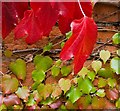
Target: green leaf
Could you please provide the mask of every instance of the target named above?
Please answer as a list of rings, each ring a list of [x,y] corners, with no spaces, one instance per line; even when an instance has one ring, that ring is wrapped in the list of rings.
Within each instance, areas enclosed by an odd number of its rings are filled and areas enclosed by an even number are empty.
[[[32,77],[34,81],[41,82],[45,79],[45,72],[42,70],[34,70],[32,73]]]
[[[18,79],[25,80],[26,74],[26,65],[25,61],[21,59],[17,59],[15,62],[11,62],[9,66],[9,69],[16,75]]]
[[[116,74],[120,74],[120,58],[119,57],[116,57],[112,58],[112,59],[110,63],[111,67],[112,68],[115,73],[116,71]]]
[[[0,105],[0,111],[7,111],[7,108],[5,104],[1,104],[3,105]]]
[[[52,76],[56,77],[57,76],[58,76],[60,72],[60,68],[56,66],[53,66],[51,69]]]
[[[117,108],[120,108],[120,97],[116,102],[115,104]]]
[[[117,83],[116,79],[108,78],[107,83],[108,81],[108,85],[112,88],[115,87]]]
[[[80,89],[80,91],[81,89],[83,93],[88,94],[89,94],[93,87],[93,85],[91,81],[87,78],[84,79],[80,78],[78,80],[78,86]]]
[[[78,75],[83,77],[84,79],[85,75],[87,75],[90,71],[85,67],[84,67],[79,71]]]
[[[42,98],[36,89],[33,93],[34,100],[38,103],[42,100]]]
[[[105,87],[107,83],[105,79],[101,78],[99,78],[98,83],[98,88],[101,88]]]
[[[120,49],[117,50],[117,55],[120,56]]]
[[[68,31],[70,32],[66,33],[66,38],[69,39],[72,35],[72,31]]]
[[[108,51],[102,50],[100,52],[100,58],[103,60],[104,64],[105,64],[108,59],[109,59],[111,55],[109,51],[107,50]]]
[[[68,79],[61,78],[58,82],[58,84],[60,87],[64,92],[64,94],[70,89],[71,85],[71,81]]]
[[[55,66],[60,66],[62,62],[59,58],[55,63]]]
[[[5,94],[7,94],[14,93],[18,88],[19,83],[17,79],[15,78],[5,78],[7,79],[4,78],[2,82],[2,86],[3,88],[2,89]]]
[[[52,43],[50,43],[43,48],[43,52],[50,51],[52,47]]]
[[[64,47],[65,43],[66,42],[61,42],[61,49]]]
[[[30,95],[27,102],[26,103],[27,106],[32,106],[36,104],[36,103],[34,99],[32,94],[30,94]]]
[[[9,58],[12,56],[12,51],[11,51],[7,49],[7,50],[4,51],[4,55]]]
[[[113,35],[112,39],[114,44],[119,44],[120,42],[120,33],[117,33]]]
[[[106,90],[103,89],[99,89],[96,93],[97,96],[101,97],[105,97],[105,92],[104,91]]]
[[[29,94],[29,90],[27,86],[23,86],[23,87],[20,88],[20,86],[16,92],[17,96],[22,99],[26,102],[28,99]]]
[[[63,76],[67,76],[71,71],[71,69],[70,68],[66,66],[62,66],[61,71],[61,72]]]
[[[36,90],[40,83],[41,82],[37,81],[33,83],[32,86],[32,90]]]
[[[76,87],[72,86],[66,95],[68,98],[69,96],[69,100],[73,103],[75,103],[82,95],[82,93],[78,87]]]
[[[49,104],[53,103],[53,99],[49,97],[50,98],[45,99],[47,100],[43,100],[39,103],[45,105],[51,105]]]
[[[89,79],[91,79],[93,81],[95,77],[95,73],[92,71],[88,72],[88,75],[87,75]]]
[[[100,69],[102,66],[102,62],[100,61],[93,61],[91,65],[92,65],[93,70],[97,73]]]
[[[112,78],[113,76],[113,72],[111,68],[107,67],[108,68],[102,68],[98,71],[98,75],[103,77],[106,78]]]
[[[36,69],[39,69],[40,71],[40,69],[44,71],[45,71],[51,67],[53,62],[51,58],[48,56],[44,56],[36,55],[34,59],[34,63],[36,67]]]

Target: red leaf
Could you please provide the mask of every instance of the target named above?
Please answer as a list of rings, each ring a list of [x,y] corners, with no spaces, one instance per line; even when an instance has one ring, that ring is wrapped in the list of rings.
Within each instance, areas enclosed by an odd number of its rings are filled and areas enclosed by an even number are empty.
[[[52,28],[53,25],[54,27],[54,23],[55,24],[58,17],[58,15],[57,11],[52,8],[49,2],[47,3],[45,3],[47,4],[41,7],[43,8],[38,8],[38,10],[35,9],[33,10],[26,11],[24,17],[19,24],[15,29],[14,31],[15,33],[15,38],[17,38],[17,39],[22,37],[26,35],[27,35],[26,42],[30,44],[34,43],[40,39],[41,39],[43,35],[45,36],[49,34]]]
[[[72,31],[73,33],[69,40],[65,43],[65,45],[62,50],[60,54],[60,58],[63,60],[68,60],[72,58],[74,55],[74,72],[75,74],[78,73],[83,66],[84,63],[92,51],[93,48],[96,41],[97,35],[97,27],[93,20],[94,19],[92,19],[88,17],[83,17],[82,19],[78,20],[74,20],[71,24]]]
[[[64,34],[69,31],[70,31],[70,25],[73,20],[82,18],[83,16],[80,10],[80,8],[78,4],[78,2],[59,2],[58,4],[59,10],[59,14],[60,14],[58,22],[59,26],[60,29],[63,34]],[[91,2],[81,2],[81,5],[83,9],[85,14],[89,17],[93,16],[92,15],[92,6]]]
[[[16,25],[17,24],[18,24],[19,19],[21,19],[23,17],[24,11],[28,9],[28,3],[26,2],[2,2],[2,38],[4,39],[12,30]]]

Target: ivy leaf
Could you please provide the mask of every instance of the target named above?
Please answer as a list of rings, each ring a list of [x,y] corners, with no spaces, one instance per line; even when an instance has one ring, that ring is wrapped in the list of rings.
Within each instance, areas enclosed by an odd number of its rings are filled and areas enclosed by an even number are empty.
[[[102,88],[106,86],[107,82],[105,79],[101,78],[99,78],[98,83],[98,88]]]
[[[5,78],[7,79],[4,78],[2,82],[2,89],[4,94],[8,94],[13,93],[18,89],[18,84],[19,86],[18,80],[15,78]]]
[[[68,99],[73,103],[75,103],[82,95],[82,93],[78,87],[75,87],[73,85],[67,93],[66,96],[70,98]]]
[[[34,61],[36,68],[36,69],[45,71],[51,67],[53,62],[51,58],[48,56],[44,56],[46,57],[38,55],[36,57],[35,55]]]
[[[30,96],[28,87],[24,86],[22,87],[20,89],[20,86],[16,92],[17,96],[22,99],[26,102],[28,99],[29,94]]]
[[[91,65],[92,65],[93,70],[97,73],[100,69],[102,66],[102,62],[100,61],[93,61]]]
[[[61,69],[61,73],[63,76],[67,76],[71,71],[71,69],[70,68],[66,66],[62,66]]]
[[[68,79],[61,78],[58,82],[58,84],[60,87],[64,92],[64,94],[70,89],[71,85],[71,81]]]
[[[87,78],[82,79],[84,78],[79,78],[78,81],[78,86],[83,93],[88,94],[90,93],[93,87],[93,85],[91,81]]]
[[[116,79],[108,78],[107,80],[108,84],[111,88],[115,87],[117,83]]]
[[[105,92],[104,91],[106,90],[103,89],[99,89],[96,93],[97,96],[101,97],[105,97]]]
[[[36,104],[36,103],[32,94],[30,94],[30,95],[27,102],[26,103],[27,106],[32,106]]]
[[[42,82],[45,78],[45,72],[42,70],[34,70],[32,73],[32,77],[34,81],[38,82]]]
[[[63,60],[70,60],[74,55],[74,73],[76,74],[80,71],[83,66],[84,63],[88,57],[91,53],[93,48],[96,41],[97,35],[97,27],[95,23],[92,18],[86,17],[81,18],[83,19],[78,20],[74,20],[71,24],[72,33],[73,33],[71,37],[67,41],[64,46],[60,54],[60,58]]]
[[[110,63],[111,67],[112,68],[115,73],[116,71],[116,74],[120,74],[120,58],[119,57],[116,57],[112,58],[112,59]]]
[[[120,97],[116,102],[115,104],[117,108],[120,108]]]
[[[102,50],[100,52],[100,58],[103,60],[104,64],[105,64],[108,59],[109,59],[111,55],[109,51],[107,50],[108,51]]]
[[[26,74],[26,65],[25,61],[21,59],[17,59],[15,62],[11,62],[9,66],[10,70],[16,75],[18,79],[23,80],[25,80]]]
[[[90,71],[85,67],[84,67],[79,71],[78,75],[83,77],[84,79],[85,75],[87,75]]]
[[[119,44],[120,42],[120,33],[117,33],[113,35],[112,39],[114,44]]]
[[[52,43],[50,43],[43,48],[43,52],[50,51],[52,47]]]
[[[54,66],[51,68],[52,76],[54,76],[55,77],[59,75],[60,71],[60,68],[56,66]]]

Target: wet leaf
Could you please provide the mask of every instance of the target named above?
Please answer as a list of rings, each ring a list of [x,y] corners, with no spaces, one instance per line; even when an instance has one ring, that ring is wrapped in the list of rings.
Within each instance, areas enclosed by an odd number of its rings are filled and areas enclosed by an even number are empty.
[[[29,94],[30,96],[28,87],[24,86],[22,87],[20,89],[20,86],[16,92],[17,96],[22,99],[26,102],[28,99]]]
[[[112,88],[116,86],[117,82],[116,79],[108,78],[107,81],[108,85]]]
[[[87,78],[84,79],[80,78],[78,80],[78,86],[83,93],[88,94],[90,93],[93,87],[93,85],[91,81]]]
[[[18,97],[18,96],[14,94],[10,94],[12,95],[9,95],[5,97],[4,97],[3,101],[4,103],[7,107],[10,106],[17,104],[20,104],[21,102],[21,101]]]
[[[120,33],[117,33],[113,35],[112,39],[114,44],[119,44],[120,42]]]
[[[42,70],[34,70],[32,73],[32,77],[34,81],[38,82],[42,82],[45,78],[45,72]]]
[[[29,98],[28,96],[28,101],[26,103],[27,106],[32,106],[36,104],[36,103],[32,94],[30,94]]]
[[[115,104],[117,108],[120,108],[120,97],[116,102]]]
[[[58,84],[60,87],[64,92],[64,94],[70,89],[71,85],[71,81],[68,79],[61,78],[58,82]]]
[[[95,73],[93,71],[89,71],[91,72],[88,72],[87,76],[89,76],[87,77],[93,81],[95,77]]]
[[[12,51],[8,50],[5,50],[4,53],[5,56],[9,58],[12,56]]]
[[[61,72],[63,76],[67,76],[71,71],[70,67],[64,66],[61,67]]]
[[[73,103],[75,103],[82,95],[82,93],[78,87],[75,87],[73,85],[67,93],[66,96],[70,98],[68,99]]]
[[[97,89],[96,95],[100,97],[105,97],[105,90],[103,89],[99,89],[98,91]]]
[[[52,76],[54,76],[55,77],[59,75],[60,71],[60,68],[56,66],[54,66],[51,68]]]
[[[7,94],[14,93],[18,88],[18,84],[19,86],[18,80],[15,78],[5,78],[7,79],[4,78],[2,82],[2,88],[4,93]]]
[[[92,65],[93,70],[97,73],[100,69],[102,66],[102,62],[100,61],[93,61],[91,65]]]
[[[100,58],[103,60],[104,64],[105,64],[108,59],[109,59],[111,55],[109,51],[108,50],[104,51],[106,50],[101,50],[100,53]]]
[[[84,67],[79,71],[78,75],[83,77],[84,79],[85,75],[87,75],[90,71],[85,67]]]
[[[112,68],[115,73],[116,71],[116,74],[120,74],[120,58],[119,57],[116,57],[112,58],[112,59],[110,63],[111,67]]]
[[[98,81],[98,88],[102,88],[106,86],[107,82],[105,79],[101,78],[99,78]]]
[[[17,59],[15,62],[11,62],[9,66],[10,70],[16,75],[18,79],[23,80],[25,80],[26,74],[26,65],[25,61],[21,59]]]
[[[37,69],[45,71],[51,67],[53,62],[51,58],[48,56],[44,56],[36,55],[34,59],[34,61],[36,68]]]
[[[43,52],[50,51],[52,47],[52,43],[50,43],[43,48]]]

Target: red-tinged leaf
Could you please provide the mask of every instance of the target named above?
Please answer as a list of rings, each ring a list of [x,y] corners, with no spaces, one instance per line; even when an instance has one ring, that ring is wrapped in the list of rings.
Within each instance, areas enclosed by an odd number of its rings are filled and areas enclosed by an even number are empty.
[[[83,19],[78,20],[74,20],[71,24],[72,31],[73,33],[69,40],[66,42],[60,54],[60,58],[63,60],[68,60],[72,58],[74,55],[74,72],[75,74],[78,73],[83,66],[84,63],[92,51],[93,48],[96,41],[97,35],[97,27],[95,23],[92,18],[86,17],[81,18]]]
[[[17,39],[22,37],[26,35],[27,35],[26,42],[30,44],[34,43],[42,38],[43,35],[46,36],[49,34],[56,21],[58,17],[58,14],[56,10],[52,9],[52,8],[49,2],[47,3],[45,3],[47,4],[41,7],[43,8],[38,8],[38,10],[37,11],[31,10],[25,12],[24,17],[19,24],[15,29],[14,31],[15,33],[15,38]]]
[[[3,101],[6,106],[11,106],[16,104],[20,104],[21,102],[17,95],[13,94],[10,95],[5,97],[4,97]]]
[[[61,31],[63,34],[69,31],[70,31],[70,25],[73,20],[77,19],[81,19],[83,16],[81,12],[80,8],[78,4],[78,2],[60,2],[58,3],[59,11],[59,17],[58,21],[59,27]],[[92,15],[92,6],[91,2],[81,2],[81,5],[83,9],[85,14],[87,15],[85,16],[91,17]]]
[[[2,36],[3,40],[12,30],[13,28],[14,30],[14,28],[18,23],[19,19],[21,19],[23,17],[24,13],[24,11],[28,9],[28,3],[26,2],[2,2]]]

